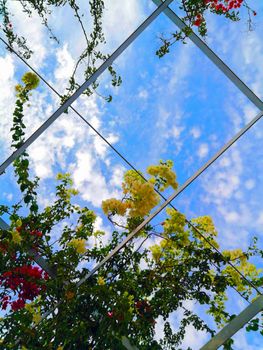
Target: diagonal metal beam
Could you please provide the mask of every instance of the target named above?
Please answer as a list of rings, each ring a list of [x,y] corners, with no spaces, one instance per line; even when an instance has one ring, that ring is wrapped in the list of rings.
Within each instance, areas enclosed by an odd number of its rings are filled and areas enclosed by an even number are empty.
[[[263,310],[263,296],[261,295],[252,303],[237,316],[231,321],[217,334],[206,344],[199,350],[216,350],[221,346],[230,338],[236,333],[253,318],[261,311]]]
[[[64,111],[85,91],[91,84],[95,82],[100,75],[116,60],[121,53],[125,51],[130,44],[154,21],[173,0],[167,0],[162,2],[158,8],[135,30],[117,49],[96,71],[91,77],[80,86],[70,98],[53,113],[51,117],[44,122],[19,148],[0,165],[0,175],[4,172],[7,167],[19,156],[24,152],[26,148],[32,144]]]
[[[243,82],[214,52],[206,45],[204,41],[199,38],[193,31],[189,36],[189,38],[208,58],[228,77],[236,86],[260,111],[263,110],[263,101]],[[182,30],[188,26],[175,14],[175,12],[168,7],[163,11],[168,18]],[[162,2],[161,0],[151,0],[155,3],[159,7]]]
[[[55,272],[54,271],[49,265],[46,260],[33,250],[31,249],[29,249],[29,253],[33,258],[36,263],[44,270],[48,273],[50,277],[55,278],[56,276]],[[0,219],[0,229],[5,230],[9,230],[11,229],[9,225],[1,218]]]

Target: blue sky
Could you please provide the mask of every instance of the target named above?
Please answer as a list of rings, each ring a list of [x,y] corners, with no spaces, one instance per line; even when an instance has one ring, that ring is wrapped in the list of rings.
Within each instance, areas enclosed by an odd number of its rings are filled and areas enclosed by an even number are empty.
[[[257,108],[189,41],[186,46],[179,42],[172,47],[171,53],[160,59],[154,54],[160,43],[158,36],[174,32],[175,26],[162,14],[113,65],[123,78],[123,85],[113,90],[110,86],[107,74],[102,75],[100,93],[113,93],[113,102],[109,104],[97,96],[80,98],[74,105],[133,165],[142,170],[161,159],[173,159],[180,185],[201,166],[241,128],[258,113]],[[248,246],[253,235],[257,235],[262,243],[263,210],[262,206],[263,184],[261,177],[263,154],[262,142],[263,136],[263,121],[260,121],[196,181],[174,201],[174,205],[189,218],[201,215],[212,215],[219,233],[219,240],[223,249]],[[80,194],[79,202],[93,208],[99,215],[96,225],[109,231],[113,229],[102,216],[100,210],[101,200],[120,195],[122,173],[128,168],[73,112],[61,116],[29,149],[34,172],[41,177],[40,194],[42,205],[48,204],[53,196],[56,172],[70,171]],[[14,26],[27,37],[35,53],[30,62],[38,70],[62,93],[84,42],[77,24],[68,10],[59,10],[53,14],[50,24],[61,41],[60,45],[50,42],[48,36],[37,17],[24,21],[18,3],[13,0]],[[208,18],[209,35],[206,40],[209,45],[259,97],[263,99],[263,46],[262,35],[263,5],[261,0],[254,0],[252,5],[258,14],[254,19],[254,31],[247,32],[246,13],[242,13],[242,21],[236,24],[214,16]],[[112,3],[108,0],[104,23],[106,35],[108,52],[112,52],[155,8],[151,1],[125,0],[116,0]],[[18,59],[5,51],[4,46],[0,44],[0,94],[1,162],[10,154],[10,130],[15,96],[13,87],[27,69]],[[42,83],[34,97],[26,115],[29,135],[60,106],[57,97]],[[18,195],[11,167],[0,179],[1,203],[13,203]],[[263,349],[260,338],[254,334],[248,335],[241,331],[237,336],[236,349]],[[199,333],[198,338],[190,328],[185,341],[195,349],[205,343],[206,336]],[[233,312],[240,312],[246,305],[240,297],[232,295],[229,307]],[[161,320],[156,331],[161,334]],[[195,305],[190,305],[194,309],[204,313]],[[163,221],[161,215],[155,222]],[[81,7],[85,11],[85,1]],[[176,9],[176,3],[171,6]],[[79,79],[83,80],[80,72]]]

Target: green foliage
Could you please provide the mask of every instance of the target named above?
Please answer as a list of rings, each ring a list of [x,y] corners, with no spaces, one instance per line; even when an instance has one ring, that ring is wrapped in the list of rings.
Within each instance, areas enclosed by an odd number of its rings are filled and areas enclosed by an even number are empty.
[[[17,95],[16,106],[13,115],[13,125],[11,129],[12,135],[12,147],[17,149],[23,144],[25,132],[24,133],[25,126],[23,122],[24,113],[23,115],[24,106],[29,100],[30,91],[38,87],[39,82],[39,78],[35,74],[28,72],[22,77],[22,81],[25,85],[20,85],[20,84],[16,86]],[[38,210],[38,206],[36,200],[36,190],[38,183],[38,178],[33,179],[35,180],[30,180],[29,175],[29,165],[28,154],[24,151],[21,156],[17,158],[14,162],[15,174],[17,178],[17,182],[23,195],[23,199],[25,204],[29,206],[31,213],[36,213]]]

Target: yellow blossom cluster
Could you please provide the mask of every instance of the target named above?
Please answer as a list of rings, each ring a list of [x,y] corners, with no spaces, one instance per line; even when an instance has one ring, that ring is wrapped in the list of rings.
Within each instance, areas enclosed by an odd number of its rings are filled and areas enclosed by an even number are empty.
[[[22,238],[19,232],[15,229],[15,231],[14,229],[11,233],[12,237],[12,241],[17,244],[20,244],[22,240]]]
[[[248,262],[247,258],[244,253],[241,249],[235,249],[233,250],[229,250],[223,251],[223,255],[231,260],[231,262],[235,264],[236,268],[244,275],[248,277],[253,278],[257,277],[262,270],[261,269],[257,269],[255,265],[249,262]],[[232,279],[239,285],[239,289],[240,291],[244,289],[241,276],[230,266],[227,266],[223,271],[224,274],[231,276]]]
[[[97,280],[98,285],[102,286],[106,284],[106,283],[103,277],[99,276]]]
[[[63,194],[61,191],[60,193],[60,197],[65,200],[65,201],[69,203],[72,196],[74,196],[78,194],[79,193],[78,190],[77,190],[73,188],[66,188],[68,189],[64,189]]]
[[[178,188],[178,184],[176,180],[176,175],[174,171],[172,171],[173,162],[172,161],[168,161],[164,163],[162,162],[159,163],[161,164],[149,166],[147,169],[148,174],[154,176],[149,180],[156,185],[156,181],[160,183],[160,188],[159,186],[160,191],[163,191],[170,186],[176,190]]]
[[[149,248],[152,254],[152,256],[155,261],[155,262],[159,262],[162,256],[162,250],[160,245],[156,244],[154,245]]]
[[[173,161],[169,161],[161,163],[155,166],[151,166],[146,170],[152,176],[147,183],[140,173],[134,170],[127,171],[124,175],[122,186],[124,196],[122,200],[120,200],[113,198],[106,200],[102,202],[102,209],[106,215],[118,215],[123,216],[128,215],[129,218],[144,217],[159,203],[160,197],[155,191],[155,186],[161,190],[165,190],[169,185],[175,189],[179,186],[176,181],[176,174],[172,171]]]
[[[71,181],[70,173],[58,173],[56,177],[57,180],[65,180],[69,181],[69,184],[72,185],[73,183],[72,179]]]
[[[215,228],[212,218],[209,216],[200,216],[200,217],[192,219],[191,221],[200,232],[217,248],[219,248],[217,241],[212,237],[216,237],[218,234]],[[200,235],[196,230],[193,230],[193,235],[198,238],[198,239],[204,243],[205,247],[210,247],[210,246]]]
[[[86,251],[86,241],[85,239],[75,238],[76,239],[72,239],[68,244],[68,246],[69,246],[73,247],[76,251],[76,252],[80,254],[84,254]]]
[[[159,202],[160,199],[158,195],[154,190],[154,188],[152,184],[147,182],[143,183],[138,182],[134,182],[131,188],[131,199],[127,201],[130,207],[130,211],[129,213],[130,217],[143,217],[149,213]]]
[[[134,170],[129,170],[124,174],[122,186],[124,195],[125,194],[130,194],[128,193],[132,192],[133,186],[135,182],[137,183],[141,183],[141,184],[145,183],[145,180],[139,175],[140,173],[139,171],[138,173]]]
[[[18,94],[18,95],[24,91],[25,90],[32,90],[37,88],[39,84],[39,80],[40,81],[37,75],[31,72],[28,72],[23,75],[22,80],[25,85],[26,86],[22,86],[21,84],[16,85],[15,88],[15,89]]]
[[[244,261],[247,260],[246,257],[241,249],[236,249],[232,250],[226,250],[221,253],[226,257],[230,258],[231,261],[240,259]]]
[[[190,220],[194,223],[197,224],[198,228],[203,231],[208,233],[213,236],[217,236],[218,233],[217,232],[214,225],[212,218],[209,216],[201,216],[197,218]]]
[[[133,313],[134,309],[134,296],[129,294],[126,290],[123,294],[123,298],[124,296],[125,300],[126,298],[129,306],[128,312],[131,314]]]
[[[102,202],[102,209],[106,215],[112,214],[113,215],[117,214],[123,216],[128,213],[129,217],[143,217],[147,215],[151,210],[154,207],[159,203],[159,197],[154,190],[153,184],[149,183],[144,180],[134,170],[130,170],[125,173],[124,177],[124,181],[122,185],[123,189],[124,197],[123,201],[112,198]]]
[[[153,207],[155,207],[159,202],[159,197],[154,190],[153,184],[147,182],[143,179],[140,176],[135,170],[130,170],[125,173],[124,177],[124,181],[122,185],[124,195],[127,197],[126,202],[130,208],[129,215],[131,217],[143,217],[149,213]]]
[[[242,281],[243,282],[242,278],[239,273],[235,270],[229,265],[228,265],[222,270],[222,274],[231,278],[238,291],[241,292],[245,290],[247,288],[243,285]]]
[[[164,222],[163,227],[164,225],[164,231],[166,234],[177,233],[182,233],[186,230],[185,229],[186,220],[184,215],[174,209],[170,208],[168,208],[167,207],[166,212],[169,216]]]
[[[38,87],[39,83],[40,80],[36,74],[31,72],[28,72],[23,75],[22,80],[25,85],[26,89],[30,90],[35,89]]]
[[[125,215],[128,208],[128,204],[114,198],[110,198],[102,202],[102,208],[103,212],[107,215],[111,214],[115,215],[116,214],[122,216],[124,216]]]
[[[185,216],[176,210],[171,208],[167,208],[166,211],[168,215],[168,218],[164,221],[163,225],[164,229],[164,234],[169,237],[171,235],[172,235],[177,238],[173,241],[173,248],[177,249],[182,247],[188,245],[190,241],[189,238],[189,232],[186,228],[186,220]]]

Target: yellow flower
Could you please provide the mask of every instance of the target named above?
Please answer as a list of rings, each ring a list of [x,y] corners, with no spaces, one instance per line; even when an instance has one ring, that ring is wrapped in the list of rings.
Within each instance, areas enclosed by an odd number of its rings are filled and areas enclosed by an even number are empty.
[[[12,231],[11,233],[12,235],[12,239],[14,243],[19,244],[21,243],[22,239],[22,238],[19,233],[19,232],[15,230],[16,231]]]
[[[193,223],[197,224],[199,230],[201,230],[213,236],[217,236],[217,232],[214,225],[212,218],[209,216],[200,216],[200,217],[193,219],[192,220]]]
[[[84,239],[72,239],[68,244],[68,246],[71,246],[78,252],[76,253],[83,254],[86,252],[86,240]]]
[[[15,91],[17,92],[21,92],[22,88],[23,87],[19,84],[15,86]]]
[[[30,90],[37,88],[38,84],[39,86],[39,81],[40,81],[37,75],[31,72],[28,72],[23,75],[22,80],[26,86],[27,89]]]
[[[31,313],[35,312],[34,311],[32,303],[27,303],[24,308],[25,309],[29,312]]]
[[[153,259],[156,261],[154,262],[159,262],[160,259],[162,255],[162,252],[160,246],[156,244],[156,245],[151,246],[150,249],[152,253]]]
[[[126,203],[124,203],[119,200],[112,198],[102,202],[102,209],[106,215],[111,214],[117,214],[121,216],[124,216],[128,207]]]
[[[98,285],[101,285],[99,286],[105,285],[105,281],[103,277],[98,277],[97,281]]]
[[[160,164],[153,166],[149,166],[147,169],[148,174],[152,175],[153,177],[149,180],[154,184],[159,182],[160,187],[160,190],[163,191],[170,186],[174,188],[175,190],[178,188],[178,184],[176,180],[176,174],[171,169],[173,165],[173,162],[168,160],[164,163],[165,162],[160,161]]]
[[[34,313],[33,316],[33,321],[36,325],[37,324],[41,321],[41,314],[39,313]]]
[[[19,227],[23,226],[21,225],[23,224],[21,219],[18,219],[16,222],[16,226]]]

